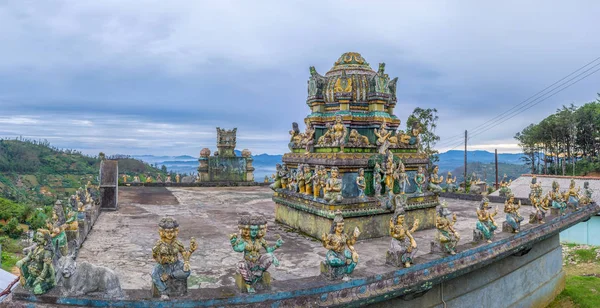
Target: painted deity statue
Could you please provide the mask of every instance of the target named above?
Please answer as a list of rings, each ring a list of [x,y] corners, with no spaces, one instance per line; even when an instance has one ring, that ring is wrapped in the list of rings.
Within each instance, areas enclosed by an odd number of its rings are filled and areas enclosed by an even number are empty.
[[[134,175],[133,183],[140,183],[141,181],[140,182],[140,177],[136,175],[135,177]]]
[[[172,179],[171,175],[168,175],[166,178],[165,183],[172,183]]]
[[[572,207],[576,209],[579,207],[580,201],[580,196],[579,194],[580,190],[579,186],[576,190],[575,185],[576,184],[574,179],[571,179],[569,189],[567,193],[568,196],[567,201],[567,205]]]
[[[348,131],[347,132],[347,127],[343,124],[341,115],[337,115],[335,118],[335,123],[333,126],[333,146],[339,146],[340,148],[340,152],[344,152],[345,141]]]
[[[519,210],[521,206],[521,200],[516,205],[514,202],[514,195],[512,192],[508,195],[508,199],[505,202],[504,207],[504,211],[506,214],[506,219],[505,223],[511,228],[502,228],[511,231],[514,233],[518,233],[520,230],[520,225],[524,218],[520,215]]]
[[[305,184],[304,193],[307,195],[312,195],[313,191],[313,179],[312,181],[313,174],[308,164],[303,165],[304,171],[303,173],[304,177],[304,186]]]
[[[363,199],[365,198],[365,194],[364,192],[366,187],[366,183],[364,175],[364,169],[362,168],[360,168],[358,172],[358,175],[356,179],[356,183],[359,193],[358,197],[361,199]]]
[[[318,165],[316,167],[315,165],[315,170],[311,178],[313,190],[313,200],[317,200],[320,196],[321,191],[322,187],[321,182],[321,178],[323,173],[324,167],[319,165]]]
[[[262,280],[269,275],[268,281],[271,278],[267,271],[272,264],[278,267],[279,263],[273,252],[283,244],[281,237],[277,235],[278,239],[274,246],[269,246],[265,238],[267,230],[267,220],[262,216],[242,216],[239,221],[239,233],[230,235],[230,242],[234,251],[244,253],[244,259],[237,264],[237,272],[241,277],[244,284],[242,289],[249,293],[256,293],[255,285],[262,283],[268,285],[270,282]],[[266,254],[261,254],[261,247],[266,250]]]
[[[175,179],[176,183],[180,183],[181,178],[179,174],[176,174],[176,175]]]
[[[406,171],[404,163],[400,160],[398,165],[398,169],[396,173],[397,177],[396,179],[399,183],[401,190],[401,194],[405,194],[406,187],[407,183],[410,187],[410,183],[407,172]]]
[[[423,173],[423,168],[420,166],[419,166],[416,174],[415,175],[414,180],[416,184],[416,187],[415,194],[423,194],[423,193],[422,189],[425,182],[425,176]]]
[[[536,195],[533,195],[531,199],[531,203],[534,209],[534,212],[530,214],[530,217],[529,222],[533,224],[535,223],[539,224],[543,224],[546,212],[549,208],[548,206],[549,200],[547,196],[543,198]]]
[[[303,133],[303,138],[301,142],[302,144],[305,148],[305,154],[309,154],[313,150],[314,140],[315,128],[311,125],[310,124],[308,120],[306,120],[306,127],[304,135]]]
[[[297,185],[298,191],[299,193],[304,194],[305,192],[305,183],[304,170],[304,166],[301,164],[299,164],[296,173]]]
[[[348,145],[352,146],[353,147],[362,147],[369,146],[370,144],[368,137],[361,135],[356,129],[352,129],[350,132],[348,139]]]
[[[436,223],[437,235],[436,233],[435,239],[437,243],[441,248],[445,252],[452,255],[456,254],[456,247],[460,239],[460,235],[453,227],[457,220],[456,214],[451,213],[447,206],[447,202],[443,201],[437,210]],[[451,214],[452,214],[452,219],[449,218]]]
[[[46,225],[46,229],[50,231],[51,242],[53,248],[56,253],[60,252],[61,256],[67,256],[68,252],[67,238],[65,230],[66,226],[65,224],[66,220],[61,221],[58,215],[62,209],[56,207],[52,209],[52,217],[47,220]]]
[[[453,179],[452,177],[452,173],[450,171],[447,173],[446,182],[446,191],[449,192],[454,192],[457,190],[456,181],[456,177],[455,175]]]
[[[123,174],[122,177],[122,181],[123,183],[127,183],[128,176],[125,174]]]
[[[145,183],[152,183],[153,181],[152,177],[150,176],[148,176],[145,181]]]
[[[334,134],[333,127],[331,123],[327,123],[326,125],[326,129],[322,136],[320,136],[317,142],[317,145],[321,146],[325,146],[330,145],[333,143],[333,138]]]
[[[376,145],[378,146],[378,150],[379,154],[385,154],[388,149],[390,145],[389,138],[391,136],[392,132],[387,130],[385,120],[383,120],[379,129],[374,128],[374,133],[377,138],[376,141]]]
[[[354,246],[361,231],[356,226],[351,236],[344,234],[344,220],[341,211],[337,210],[335,214],[329,234],[323,233],[321,237],[323,247],[327,249],[326,260],[322,262],[321,269],[321,273],[330,279],[339,279],[344,277],[342,276],[351,274],[355,268],[359,260],[359,256],[354,247]]]
[[[46,293],[56,285],[56,281],[55,270],[53,266],[54,253],[50,236],[50,231],[43,229],[38,229],[33,239],[36,244],[35,248],[31,249],[25,257],[17,262],[16,266],[20,271],[20,282],[22,286],[37,295]]]
[[[389,225],[389,231],[392,238],[391,240],[389,249],[386,255],[386,263],[398,266],[410,267],[414,256],[417,251],[417,243],[412,235],[417,229],[419,224],[419,220],[415,219],[411,229],[405,225],[405,212],[403,206],[397,206],[395,214],[391,219]]]
[[[161,174],[158,174],[156,178],[156,182],[159,183],[163,183],[163,180]]]
[[[378,162],[376,162],[374,167],[373,174],[373,185],[374,193],[375,197],[379,197],[381,194],[381,190],[382,186],[381,185],[382,180],[381,173],[382,171],[380,166]]]
[[[590,204],[593,200],[593,198],[592,200],[593,190],[589,188],[589,183],[590,182],[586,181],[584,183],[584,191],[583,195],[580,199],[580,205],[586,205]]]
[[[396,172],[396,165],[393,160],[394,156],[388,149],[386,158],[387,158],[386,162],[384,166],[385,168],[384,172],[385,178],[385,190],[386,192],[391,191],[393,192],[394,184],[394,172]]]
[[[289,171],[286,164],[284,163],[283,163],[279,171],[279,175],[281,180],[281,188],[284,189],[289,189],[288,185],[290,180],[289,176]]]
[[[290,137],[290,141],[288,145],[289,149],[292,150],[292,149],[301,145],[303,139],[303,135],[300,131],[297,122],[293,122],[292,125],[292,130],[289,131]]]
[[[327,180],[323,189],[324,193],[324,200],[328,201],[330,204],[334,203],[338,203],[342,201],[343,197],[342,196],[342,186],[343,188],[342,180],[339,176],[339,170],[336,166],[331,169],[331,176]]]
[[[561,215],[564,215],[564,213],[567,207],[563,193],[560,192],[560,186],[557,181],[553,181],[552,185],[552,189],[554,189],[549,193],[550,199],[551,201],[552,199],[552,208],[557,209]]]
[[[428,190],[433,192],[437,194],[441,193],[443,190],[441,186],[440,185],[443,181],[443,176],[438,176],[439,168],[436,164],[433,168],[432,175],[431,173],[428,186]]]
[[[276,190],[277,189],[282,188],[281,181],[281,164],[278,164],[277,162],[275,169],[276,167],[276,172],[274,175],[274,182],[269,186],[272,190]]]
[[[494,232],[498,227],[494,219],[498,212],[497,209],[491,214],[488,210],[492,207],[490,207],[488,202],[484,202],[486,203],[481,203],[479,209],[476,210],[478,220],[476,223],[476,230],[480,232],[483,239],[489,243],[493,242],[490,240],[494,237]]]
[[[419,123],[418,122],[414,122],[412,128],[411,127],[411,132],[409,140],[409,145],[419,145],[420,143],[420,138],[421,128]]]
[[[540,199],[542,198],[543,191],[542,189],[541,182],[537,180],[536,176],[534,175],[532,178],[530,186],[530,190],[529,199],[532,199],[534,196]]]
[[[289,180],[288,189],[292,191],[293,192],[297,192],[298,190],[297,176],[297,172],[295,170],[291,170],[289,173]]]
[[[190,238],[190,244],[189,249],[185,249],[184,244],[177,239],[179,228],[179,224],[174,218],[166,217],[161,219],[158,225],[158,230],[160,238],[155,244],[152,250],[152,256],[156,263],[151,274],[153,284],[163,300],[169,299],[169,296],[178,295],[183,295],[172,288],[170,280],[172,280],[176,283],[183,284],[187,291],[187,279],[191,272],[189,260],[192,253],[197,249],[198,245],[194,237]],[[183,261],[178,258],[181,253]]]
[[[503,178],[499,184],[500,185],[499,194],[501,196],[508,196],[511,192],[511,190],[509,186],[512,184],[512,178],[510,181],[506,181],[508,175],[504,174]]]

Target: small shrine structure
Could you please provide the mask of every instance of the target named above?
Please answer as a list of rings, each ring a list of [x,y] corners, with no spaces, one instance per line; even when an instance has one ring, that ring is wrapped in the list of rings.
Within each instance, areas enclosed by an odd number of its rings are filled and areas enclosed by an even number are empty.
[[[241,157],[236,155],[235,151],[236,141],[236,136],[237,128],[230,130],[222,129],[217,127],[217,149],[211,157],[211,151],[207,148],[203,148],[200,152],[197,182],[254,182],[254,168],[252,165],[253,159],[249,150],[247,149],[242,150]]]

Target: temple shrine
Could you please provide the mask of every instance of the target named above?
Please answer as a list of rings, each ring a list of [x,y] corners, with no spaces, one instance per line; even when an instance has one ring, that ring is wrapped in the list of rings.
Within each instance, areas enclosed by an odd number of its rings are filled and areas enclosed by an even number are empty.
[[[247,149],[242,150],[241,157],[237,156],[235,152],[237,127],[231,130],[222,129],[217,127],[217,149],[211,157],[211,151],[207,148],[203,148],[200,152],[197,182],[254,182],[254,168],[252,165],[253,159],[249,150]]]
[[[361,239],[387,236],[389,223],[398,202],[403,202],[408,224],[416,219],[420,220],[419,229],[433,228],[435,221],[435,208],[438,204],[438,197],[432,192],[426,192],[427,167],[429,162],[427,155],[419,150],[420,123],[410,118],[406,130],[399,129],[402,121],[393,113],[397,104],[396,91],[398,78],[391,79],[385,71],[385,63],[381,63],[375,72],[359,53],[349,52],[343,54],[323,77],[311,66],[306,103],[311,111],[305,119],[306,131],[301,133],[297,124],[293,122],[289,146],[290,151],[282,157],[283,165],[277,167],[277,175],[273,185],[276,220],[317,238],[323,233],[328,231],[337,211],[341,212],[348,231],[358,226],[362,232]]]

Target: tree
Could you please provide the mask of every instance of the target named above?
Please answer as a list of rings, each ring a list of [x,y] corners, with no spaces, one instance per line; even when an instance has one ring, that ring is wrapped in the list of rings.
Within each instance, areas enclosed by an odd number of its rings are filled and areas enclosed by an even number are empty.
[[[406,123],[408,133],[416,121],[421,127],[419,150],[426,153],[429,157],[430,161],[429,163],[431,168],[433,164],[439,160],[439,152],[434,149],[436,143],[440,140],[439,136],[435,134],[438,118],[437,113],[437,109],[433,108],[423,109],[418,107],[413,110]]]
[[[6,225],[2,227],[2,232],[11,238],[15,239],[20,237],[23,232],[23,231],[19,226],[19,222],[17,218],[13,217],[8,221]]]
[[[161,166],[161,170],[163,173],[167,173],[167,171],[168,171],[166,166],[164,165]]]

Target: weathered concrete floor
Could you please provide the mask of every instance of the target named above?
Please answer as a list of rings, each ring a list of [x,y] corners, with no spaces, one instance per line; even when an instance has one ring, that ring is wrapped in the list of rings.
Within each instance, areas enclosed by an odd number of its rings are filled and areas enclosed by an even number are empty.
[[[286,280],[319,275],[319,262],[324,259],[326,251],[319,241],[296,233],[274,222],[274,204],[271,200],[272,191],[265,187],[203,188],[131,188],[121,187],[119,191],[119,210],[114,212],[103,212],[96,223],[79,253],[78,261],[84,260],[113,269],[118,274],[124,289],[150,289],[150,275],[154,262],[151,256],[151,249],[158,238],[157,223],[164,215],[176,218],[180,225],[179,238],[188,246],[191,235],[197,238],[200,247],[191,258],[192,274],[189,288],[209,288],[234,285],[235,264],[242,259],[242,254],[233,251],[229,242],[229,234],[238,232],[237,223],[239,215],[258,213],[265,215],[269,222],[268,242],[274,243],[276,234],[280,234],[286,243],[275,253],[281,264],[269,269],[274,280]],[[391,270],[385,263],[385,255],[391,239],[387,238],[359,241],[355,246],[360,256],[357,272],[366,269],[368,264],[370,272],[385,272]],[[461,235],[462,249],[472,248],[472,230],[475,226],[477,202],[448,200],[449,207],[460,218],[455,226]],[[438,258],[442,255],[428,254],[435,230],[422,230],[415,234],[418,245],[417,262]],[[500,232],[505,216],[499,203],[496,219],[498,226],[497,239],[510,235]],[[531,208],[525,205],[520,213],[527,218]]]

